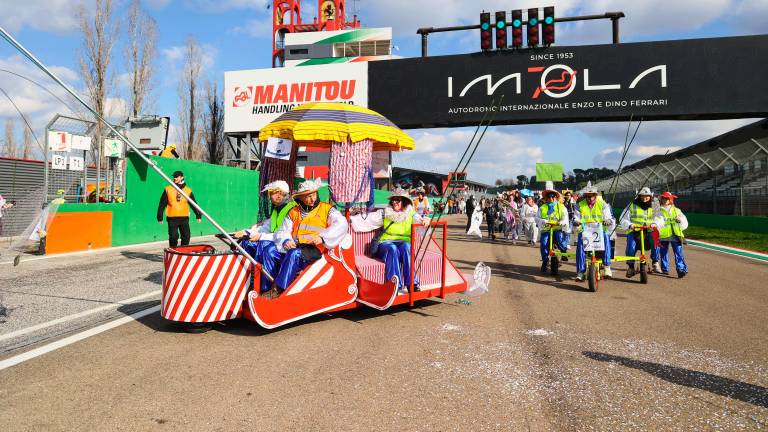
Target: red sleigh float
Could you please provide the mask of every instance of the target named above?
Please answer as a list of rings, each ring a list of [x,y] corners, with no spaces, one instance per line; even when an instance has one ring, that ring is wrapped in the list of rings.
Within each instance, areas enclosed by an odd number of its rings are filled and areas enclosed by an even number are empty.
[[[447,224],[443,221],[430,224],[433,228],[442,227],[442,246],[429,236],[428,245],[418,250],[417,225],[413,226],[411,239],[412,255],[411,267],[420,281],[419,291],[412,282],[406,293],[398,293],[395,282],[385,280],[384,263],[364,255],[376,232],[358,233],[351,229],[339,245],[326,251],[320,259],[305,269],[279,297],[272,299],[263,297],[252,287],[259,287],[261,269],[236,251],[218,251],[210,245],[185,246],[165,249],[161,310],[162,317],[170,321],[194,323],[205,323],[241,318],[250,319],[268,330],[318,314],[355,308],[361,305],[384,311],[394,305],[407,303],[412,307],[416,301],[432,297],[444,298],[446,294],[464,291],[469,287],[467,280],[447,257]]]

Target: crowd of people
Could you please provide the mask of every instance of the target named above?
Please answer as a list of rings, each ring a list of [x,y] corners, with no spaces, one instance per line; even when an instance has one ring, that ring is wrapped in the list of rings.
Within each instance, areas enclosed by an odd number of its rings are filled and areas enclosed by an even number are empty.
[[[603,193],[589,184],[577,194],[570,190],[556,191],[549,181],[542,193],[533,193],[524,196],[518,189],[504,192],[492,198],[486,197],[476,200],[472,195],[466,201],[467,227],[469,232],[473,211],[481,211],[486,227],[489,241],[510,240],[514,244],[523,241],[531,246],[539,246],[541,258],[541,272],[548,272],[550,263],[549,257],[550,239],[553,248],[565,254],[576,256],[577,280],[584,280],[586,269],[586,256],[582,240],[582,232],[587,225],[599,225],[605,250],[600,252],[605,276],[612,277],[611,261],[616,255],[615,248],[617,233],[627,234],[626,256],[635,256],[638,252],[641,236],[651,259],[650,271],[669,275],[669,248],[673,251],[677,276],[682,279],[688,272],[683,251],[684,231],[688,226],[687,219],[681,210],[674,206],[675,195],[667,191],[655,197],[648,187],[643,187],[617,220],[609,203],[603,199]],[[636,274],[634,261],[629,260],[626,276],[631,278]],[[563,255],[560,260],[568,262],[568,255]],[[569,253],[575,245],[575,254]]]

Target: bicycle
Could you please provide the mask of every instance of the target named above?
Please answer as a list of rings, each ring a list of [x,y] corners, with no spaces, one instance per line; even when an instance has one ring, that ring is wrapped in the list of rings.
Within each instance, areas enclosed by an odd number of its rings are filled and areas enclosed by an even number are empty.
[[[554,249],[554,232],[553,228],[559,226],[559,223],[546,223],[550,228],[549,233],[548,246],[549,250],[548,257],[549,255],[550,274],[554,276],[558,276],[559,265],[560,261],[560,257],[566,256],[575,259],[576,255],[575,253],[562,252]]]
[[[641,253],[639,257],[635,256],[618,256],[613,258],[614,261],[623,261],[627,262],[632,261],[639,261],[640,282],[644,284],[648,284],[648,258],[646,257],[645,240],[645,233],[653,227],[646,225],[641,226],[636,226],[631,230],[635,232],[640,232],[640,251]]]

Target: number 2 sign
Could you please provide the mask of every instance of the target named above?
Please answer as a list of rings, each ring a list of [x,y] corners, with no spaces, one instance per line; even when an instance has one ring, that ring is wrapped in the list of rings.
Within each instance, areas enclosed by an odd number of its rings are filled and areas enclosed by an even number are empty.
[[[589,223],[584,225],[584,228],[582,234],[582,244],[585,251],[605,251],[604,232],[602,223]]]

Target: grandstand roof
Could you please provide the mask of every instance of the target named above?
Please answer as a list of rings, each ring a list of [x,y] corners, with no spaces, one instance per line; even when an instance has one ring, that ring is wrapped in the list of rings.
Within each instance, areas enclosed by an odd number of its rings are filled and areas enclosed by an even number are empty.
[[[759,139],[768,137],[768,119],[763,119],[733,130],[679,150],[665,155],[655,155],[647,158],[625,167],[624,171],[635,170],[651,165],[655,165],[661,162],[670,161],[698,154],[709,152],[719,147],[724,149],[741,144],[752,139]]]

